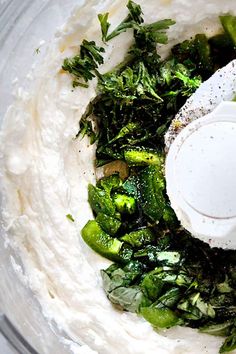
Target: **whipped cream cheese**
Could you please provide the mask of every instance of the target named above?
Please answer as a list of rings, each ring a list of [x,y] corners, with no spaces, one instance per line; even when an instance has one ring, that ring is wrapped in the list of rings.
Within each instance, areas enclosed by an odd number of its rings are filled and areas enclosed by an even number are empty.
[[[89,249],[80,236],[80,230],[92,215],[87,199],[87,184],[95,182],[94,167],[95,146],[90,146],[88,139],[74,139],[79,127],[79,121],[89,103],[96,95],[96,78],[91,82],[88,89],[80,88],[72,89],[70,76],[60,70],[64,58],[77,53],[79,45],[83,39],[95,40],[98,45],[102,45],[99,24],[97,18],[98,13],[109,12],[112,26],[116,26],[126,14],[126,1],[120,0],[93,1],[89,0],[81,7],[76,8],[49,47],[43,62],[33,71],[33,85],[27,93],[20,88],[15,102],[7,111],[2,129],[1,147],[4,203],[3,217],[10,245],[16,250],[23,263],[23,270],[29,286],[41,305],[43,313],[49,320],[56,322],[59,328],[65,331],[74,342],[70,348],[74,353],[133,354],[182,354],[217,353],[223,339],[198,333],[188,328],[177,328],[156,333],[149,324],[137,315],[116,310],[106,298],[101,285],[100,270],[110,263]],[[216,33],[219,27],[218,14],[236,10],[235,0],[208,0],[195,0],[194,2],[186,0],[139,0],[148,23],[158,19],[169,18],[175,19],[177,24],[170,29],[170,46],[199,32]],[[108,43],[104,59],[105,64],[100,67],[100,72],[106,72],[122,61],[133,37],[128,30]],[[69,213],[75,218],[74,224],[65,216]]]

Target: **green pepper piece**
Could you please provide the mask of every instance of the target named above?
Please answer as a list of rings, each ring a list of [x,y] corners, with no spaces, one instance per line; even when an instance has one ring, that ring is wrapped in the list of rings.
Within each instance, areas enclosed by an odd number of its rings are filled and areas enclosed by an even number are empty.
[[[169,205],[167,205],[164,211],[163,215],[163,219],[166,223],[168,226],[173,228],[178,226],[179,224],[178,220],[174,211]]]
[[[164,177],[158,166],[150,166],[143,170],[140,174],[139,180],[140,182],[139,186],[140,198],[140,203],[142,207],[143,211],[152,221],[156,222],[160,220],[166,208],[166,201],[164,196],[165,188],[165,182]]]
[[[107,177],[105,177],[99,180],[96,187],[103,188],[109,195],[113,189],[114,190],[119,189],[122,185],[123,182],[122,181],[118,174],[116,173],[117,174],[113,174]]]
[[[151,230],[148,228],[144,228],[139,230],[130,232],[130,233],[124,235],[121,239],[123,241],[130,244],[131,246],[135,247],[139,247],[152,243],[155,239],[155,237]]]
[[[220,349],[219,353],[224,353],[234,351],[232,350],[236,349],[236,329],[234,328],[231,333],[231,335],[226,338]]]
[[[137,148],[129,148],[125,151],[124,152],[124,157],[129,166],[135,166],[156,165],[162,167],[164,163],[164,160],[163,155],[159,153],[154,150],[149,149],[149,150],[143,148],[139,148],[135,147]]]
[[[236,44],[236,16],[230,15],[223,15],[225,16],[220,16],[220,20],[225,31],[230,37],[235,46]]]
[[[182,322],[181,320],[171,309],[167,308],[159,308],[151,306],[149,307],[145,307],[141,308],[141,313],[144,318],[155,327],[158,328],[169,328],[181,323]]]
[[[117,211],[123,214],[133,214],[136,210],[136,199],[131,196],[126,195],[124,194],[116,193],[113,198],[114,203],[116,207]]]
[[[110,196],[106,191],[96,187],[91,184],[89,184],[88,189],[88,200],[90,205],[94,212],[98,214],[100,212],[110,216],[115,216],[116,212],[116,209],[114,204]]]
[[[81,232],[82,237],[89,247],[93,249],[96,252],[110,260],[115,261],[120,261],[120,258],[119,253],[121,248],[123,244],[124,243],[115,238],[110,237],[109,235],[102,230],[98,223],[94,220],[91,220],[87,222],[87,223],[84,227]]]
[[[158,299],[155,303],[155,306],[159,308],[168,307],[168,308],[172,308],[177,304],[180,299],[181,295],[180,289],[178,288],[172,288],[166,292],[160,297]]]
[[[102,229],[107,233],[112,236],[114,236],[118,231],[121,225],[121,222],[117,219],[113,217],[107,215],[103,213],[98,213],[96,220]]]

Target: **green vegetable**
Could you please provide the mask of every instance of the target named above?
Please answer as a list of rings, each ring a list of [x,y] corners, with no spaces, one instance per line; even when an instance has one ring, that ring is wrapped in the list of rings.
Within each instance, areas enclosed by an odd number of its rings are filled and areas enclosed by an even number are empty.
[[[103,41],[108,41],[117,36],[121,33],[126,31],[127,29],[132,28],[136,29],[140,27],[137,26],[143,22],[143,20],[141,14],[142,14],[141,7],[137,4],[130,0],[128,1],[127,7],[129,11],[129,13],[127,17],[108,35],[108,30],[110,26],[110,24],[108,21],[108,13],[103,14],[99,14],[98,17],[99,20],[101,25],[102,37]]]
[[[69,72],[73,77],[74,81],[73,82],[73,87],[80,86],[84,87],[88,87],[87,82],[95,77],[95,75],[98,75],[97,69],[99,65],[103,63],[103,58],[101,54],[105,52],[104,48],[96,46],[95,42],[91,41],[83,40],[83,41],[80,47],[80,54],[77,55],[71,58],[66,58],[62,66],[62,69]]]
[[[98,181],[97,186],[104,189],[110,196],[111,191],[114,191],[118,189],[122,186],[123,183],[121,179],[118,174],[114,174],[107,177],[105,177]]]
[[[175,76],[175,78],[179,79],[183,84],[182,94],[185,96],[189,96],[196,91],[196,90],[200,85],[202,82],[201,78],[199,77],[190,78],[190,77],[180,71],[176,71]]]
[[[156,222],[160,220],[164,212],[166,206],[166,202],[164,197],[165,187],[165,183],[163,175],[158,166],[149,166],[139,174],[139,183],[140,203],[142,207],[144,214],[148,216],[152,221]]]
[[[88,120],[83,120],[83,118],[82,117],[80,124],[81,122],[82,127],[80,131],[80,134],[82,138],[86,135],[90,138],[90,144],[92,144],[97,140],[98,136],[93,130],[92,121]]]
[[[217,289],[219,293],[230,293],[234,290],[233,289],[229,284],[228,277],[227,277],[224,282],[217,284]]]
[[[218,324],[209,324],[200,328],[200,332],[205,333],[216,336],[221,336],[225,337],[229,335],[231,335],[230,334],[233,324],[234,321],[226,321],[226,322]]]
[[[199,66],[202,70],[210,72],[212,72],[212,64],[213,66],[211,55],[211,50],[210,46],[208,42],[208,38],[203,34],[197,34],[195,37],[194,44],[199,57]]]
[[[95,213],[103,213],[109,216],[116,216],[116,209],[114,204],[109,194],[105,190],[92,186],[94,185],[89,184],[88,189],[88,200],[91,207]]]
[[[115,289],[110,293],[109,293],[108,297],[111,302],[118,305],[123,309],[132,312],[138,312],[140,308],[140,307],[148,305],[150,305],[150,302],[145,297],[139,287],[134,286],[132,287],[119,287]]]
[[[147,256],[151,262],[154,262],[159,263],[165,265],[174,265],[180,263],[181,257],[179,253],[178,252],[170,251],[159,251],[158,248],[159,247],[147,246],[146,249],[140,250],[133,255],[137,258],[145,257]]]
[[[121,249],[123,243],[117,239],[115,238],[111,238],[108,234],[104,232],[96,221],[90,219],[84,227],[81,232],[81,234],[84,240],[88,245],[90,247],[96,252],[105,257],[111,260],[115,261],[120,259],[119,253]]]
[[[99,89],[102,94],[106,94],[108,98],[114,100],[118,103],[125,106],[130,104],[137,99],[146,99],[160,102],[162,101],[161,97],[157,94],[157,79],[154,74],[149,73],[147,68],[144,63],[140,62],[133,69],[129,67],[126,69],[119,75],[115,72],[108,73],[102,76],[99,85]],[[113,139],[109,140],[109,144],[117,140],[117,135],[119,139],[124,136],[131,132],[140,131],[141,125],[137,123],[129,122],[126,128],[122,127],[120,129],[116,134]],[[125,129],[125,135],[124,133],[121,129]],[[132,140],[129,141],[132,143]]]
[[[127,194],[132,196],[137,199],[139,195],[139,180],[138,176],[130,176],[124,183],[122,187],[123,189]]]
[[[141,264],[137,261],[132,261],[127,264],[127,265],[123,267],[123,269],[117,265],[113,264],[108,268],[106,270],[102,270],[101,272],[104,285],[104,289],[107,294],[109,293],[120,286],[122,286],[122,287],[131,285],[142,273],[142,268]]]
[[[163,251],[161,252],[157,252],[156,257],[157,257],[157,261],[163,264],[170,265],[178,264],[180,261],[181,257],[179,253],[178,252],[168,251]]]
[[[225,31],[211,38],[207,38],[205,34],[198,34],[192,39],[175,45],[163,61],[159,54],[159,46],[168,42],[167,29],[175,23],[167,19],[148,24],[143,23],[142,8],[130,0],[127,5],[128,14],[112,32],[107,13],[99,15],[102,33],[102,40],[105,42],[131,28],[133,35],[133,41],[123,62],[108,73],[100,75],[97,68],[102,62],[102,49],[96,46],[94,42],[83,42],[79,55],[71,62],[71,72],[76,81],[83,85],[94,76],[98,76],[97,96],[82,119],[80,125],[80,135],[88,134],[92,143],[96,142],[96,166],[104,166],[105,178],[100,179],[95,186],[89,186],[89,201],[97,221],[90,221],[82,231],[88,244],[97,252],[116,262],[107,269],[101,271],[103,286],[109,300],[120,309],[140,314],[156,328],[167,328],[178,324],[200,329],[202,332],[227,337],[220,351],[225,352],[235,349],[236,285],[236,252],[213,248],[188,234],[180,225],[170,205],[166,192],[164,174],[164,136],[170,122],[192,93],[217,70],[236,57],[235,44],[235,28],[236,18],[230,15],[222,16],[221,21]],[[86,71],[80,64],[85,64]]]
[[[158,277],[157,275],[150,273],[149,273],[145,275],[140,285],[141,288],[143,292],[146,296],[148,298],[152,301],[155,301],[161,293],[163,288],[164,284]]]
[[[216,317],[215,316],[215,312],[211,304],[205,302],[201,297],[200,293],[193,293],[187,300],[183,300],[179,303],[178,308],[178,309],[183,311],[186,312],[183,317],[193,320],[198,320],[202,318],[202,316],[206,316],[212,318]]]
[[[187,288],[191,286],[193,280],[184,269],[179,270],[177,267],[177,269],[170,267],[165,267],[161,266],[163,267],[157,267],[153,272],[158,278],[161,281],[166,284],[167,284],[180,287],[187,287]]]
[[[104,231],[110,235],[113,236],[116,234],[121,226],[121,222],[119,220],[107,215],[102,213],[98,213],[96,220],[97,222],[103,230]]]
[[[155,239],[155,237],[152,231],[148,228],[144,228],[139,230],[130,232],[130,233],[125,235],[121,237],[121,240],[129,244],[134,247],[139,247],[152,243]]]
[[[109,24],[108,19],[109,13],[104,13],[106,14],[98,14],[98,18],[101,26],[102,36],[102,40],[105,42],[107,38],[108,31],[110,26],[110,22]]]
[[[220,15],[220,19],[223,27],[225,31],[230,37],[234,45],[236,45],[236,17],[232,15],[228,14],[229,15],[221,16]]]
[[[174,59],[170,59],[163,64],[160,69],[160,73],[163,80],[165,84],[170,85],[176,86],[175,91],[171,91],[165,94],[165,96],[176,96],[180,93],[179,89],[176,83],[181,84],[181,94],[184,96],[188,96],[192,94],[200,85],[202,81],[200,76],[191,77],[192,70],[186,66],[178,62]]]
[[[132,312],[138,312],[140,307],[143,306],[150,305],[150,302],[145,296],[139,287],[131,285],[136,278],[141,274],[141,267],[139,262],[134,262],[132,261],[126,265],[123,269],[113,265],[109,267],[106,271],[101,271],[103,281],[104,289],[110,301],[114,304],[119,305],[123,309]]]
[[[174,228],[178,226],[178,221],[173,209],[168,205],[167,204],[163,214],[163,219],[168,226],[172,228]]]
[[[164,163],[164,159],[162,154],[155,152],[157,151],[148,150],[140,148],[128,148],[128,149],[124,151],[124,157],[129,166],[134,166],[139,165],[137,166],[153,165],[158,165],[161,169]]]
[[[179,288],[178,287],[176,288],[172,288],[165,293],[160,297],[158,299],[155,304],[156,307],[161,308],[166,307],[170,308],[174,308],[175,306],[179,301],[181,297],[181,292]]]
[[[72,215],[71,214],[67,214],[66,216],[70,221],[74,222],[75,221]]]
[[[114,204],[115,205],[118,212],[128,214],[132,214],[135,212],[136,208],[136,202],[135,198],[132,197],[124,194],[116,193],[113,198]]]
[[[141,313],[143,317],[155,327],[158,328],[169,328],[181,323],[180,319],[179,318],[171,309],[167,308],[159,308],[152,306],[148,307],[145,307],[141,309]]]
[[[220,349],[220,353],[230,352],[234,350],[235,348],[236,350],[236,329],[235,327],[232,331],[232,334],[228,337],[227,337],[225,341],[221,347]]]
[[[137,130],[140,129],[140,124],[137,122],[130,122],[125,126],[121,128],[121,129],[115,137],[109,141],[109,144],[113,143],[118,140],[125,137],[125,136],[129,135],[133,133]]]

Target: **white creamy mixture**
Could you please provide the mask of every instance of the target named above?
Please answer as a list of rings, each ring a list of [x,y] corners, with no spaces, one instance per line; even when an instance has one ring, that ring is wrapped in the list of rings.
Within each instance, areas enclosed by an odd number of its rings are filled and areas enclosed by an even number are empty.
[[[116,25],[125,16],[127,0],[88,1],[84,7],[75,10],[49,49],[43,64],[34,73],[34,88],[29,92],[19,91],[17,100],[7,112],[3,127],[2,142],[3,164],[4,208],[3,214],[11,245],[16,249],[22,260],[28,284],[40,303],[44,314],[49,320],[53,320],[77,343],[88,345],[93,353],[112,354],[149,354],[153,353],[162,354],[192,354],[209,353],[216,354],[223,339],[201,334],[186,328],[177,328],[157,334],[148,323],[136,315],[129,313],[122,313],[114,309],[103,292],[99,270],[108,266],[109,262],[97,255],[87,247],[80,236],[80,230],[92,215],[87,199],[87,186],[89,182],[95,183],[93,160],[95,146],[90,147],[87,139],[73,139],[78,130],[78,123],[88,104],[96,95],[96,79],[91,83],[89,89],[78,88],[72,91],[70,76],[60,71],[63,59],[77,52],[78,46],[83,38],[102,44],[96,13],[110,11],[112,25]],[[218,15],[236,9],[235,0],[193,0],[139,0],[148,22],[166,18],[173,18],[178,22],[170,31],[170,38],[178,42],[198,32],[206,32],[213,34],[219,27]],[[106,46],[105,63],[100,69],[105,72],[122,60],[131,42],[131,33],[127,32],[114,39]],[[79,344],[73,346],[75,353],[82,353]],[[73,215],[75,224],[65,217],[68,213]]]

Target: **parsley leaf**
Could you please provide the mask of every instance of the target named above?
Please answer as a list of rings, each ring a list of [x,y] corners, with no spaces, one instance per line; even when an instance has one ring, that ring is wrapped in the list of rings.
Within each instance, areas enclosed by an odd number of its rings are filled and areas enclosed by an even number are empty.
[[[79,86],[84,87],[88,87],[87,81],[92,80],[95,76],[101,76],[97,70],[98,66],[103,63],[103,56],[99,53],[105,53],[105,48],[96,46],[95,42],[91,41],[83,40],[83,41],[80,47],[80,54],[74,56],[74,57],[65,59],[62,66],[62,69],[69,72],[74,78],[73,83],[73,87]]]
[[[105,42],[107,39],[108,30],[110,26],[110,22],[109,24],[108,19],[109,13],[104,13],[106,14],[98,14],[98,18],[100,22],[101,26],[102,36],[102,40]]]
[[[127,7],[129,11],[129,13],[125,19],[109,34],[108,35],[108,30],[110,26],[110,24],[108,21],[108,13],[103,14],[99,14],[98,17],[99,20],[101,25],[102,37],[103,41],[107,42],[108,41],[117,36],[121,33],[126,31],[127,29],[131,28],[135,29],[139,29],[139,25],[143,22],[141,6],[137,4],[131,0],[128,1]]]

